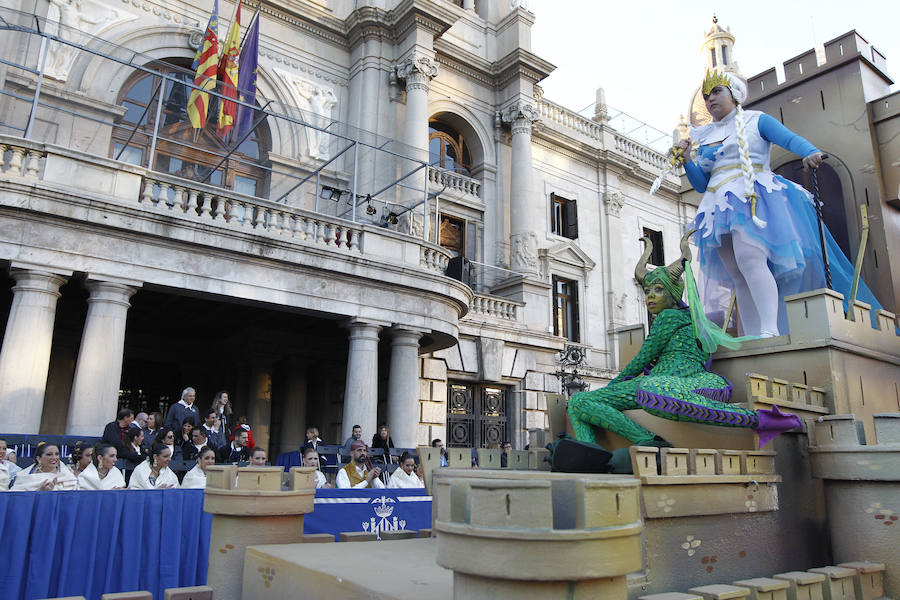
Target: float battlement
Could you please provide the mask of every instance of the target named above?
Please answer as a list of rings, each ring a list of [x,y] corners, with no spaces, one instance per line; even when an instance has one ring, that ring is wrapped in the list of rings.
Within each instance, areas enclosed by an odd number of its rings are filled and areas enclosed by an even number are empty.
[[[749,101],[752,102],[780,90],[784,86],[792,85],[797,82],[811,77],[840,64],[859,58],[866,61],[886,79],[890,81],[887,76],[886,57],[854,30],[842,35],[824,44],[824,60],[820,65],[816,50],[812,48],[783,63],[785,81],[779,82],[775,66],[748,79],[748,87]]]
[[[897,323],[895,314],[885,310],[877,310],[875,316],[876,328],[872,326],[871,305],[857,300],[854,304],[852,314],[845,314],[842,294],[828,289],[820,289],[790,296],[785,299],[789,325],[791,343],[805,343],[828,339],[847,343],[896,356],[900,350],[900,340],[896,327]]]

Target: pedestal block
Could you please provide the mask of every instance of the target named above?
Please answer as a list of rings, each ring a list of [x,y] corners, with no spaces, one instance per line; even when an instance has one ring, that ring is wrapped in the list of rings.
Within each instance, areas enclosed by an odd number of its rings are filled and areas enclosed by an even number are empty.
[[[787,591],[790,586],[789,583],[783,580],[762,577],[736,581],[734,582],[734,586],[745,587],[750,590],[749,600],[787,600]]]
[[[837,566],[841,567],[853,569],[857,571],[853,578],[855,591],[857,600],[875,600],[879,599],[884,595],[883,578],[885,567],[884,563],[866,562],[854,562],[842,563]]]
[[[824,600],[823,583],[825,580],[825,576],[821,574],[798,571],[793,571],[774,575],[773,578],[787,581],[789,585],[787,592],[787,596],[788,600]]]
[[[303,515],[312,512],[314,506],[315,488],[314,467],[293,467],[289,476],[294,488],[281,492],[279,468],[253,467],[236,469],[232,466],[213,466],[209,468],[203,510],[213,515],[210,543],[210,555],[207,581],[214,587],[216,599],[240,599],[245,551],[249,545],[297,543],[303,539]],[[277,477],[277,487],[273,486],[273,474]],[[237,485],[233,484],[235,472],[237,476]]]
[[[449,506],[441,506],[436,526],[438,546],[437,564],[454,571],[454,599],[459,600],[493,598],[599,598],[614,600],[627,598],[626,575],[641,568],[641,530],[637,480],[588,478],[570,474],[529,473],[518,478],[482,477],[475,473],[470,477],[449,478]]]
[[[810,569],[810,572],[824,575],[823,590],[825,600],[854,600],[856,597],[853,582],[853,578],[856,573],[855,569],[851,569],[840,567],[829,566],[818,568]]]
[[[698,594],[705,600],[738,600],[748,598],[750,591],[748,588],[719,584],[714,584],[689,589],[690,592]]]

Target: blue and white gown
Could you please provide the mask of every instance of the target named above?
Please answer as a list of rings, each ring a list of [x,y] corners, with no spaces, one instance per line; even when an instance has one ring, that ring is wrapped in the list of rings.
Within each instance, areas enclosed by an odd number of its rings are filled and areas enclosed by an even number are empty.
[[[693,239],[699,248],[700,269],[703,279],[703,296],[707,312],[714,312],[716,299],[728,298],[735,286],[718,253],[723,237],[739,230],[743,240],[758,247],[764,251],[778,288],[779,331],[788,332],[784,298],[793,294],[826,287],[816,215],[812,197],[804,188],[772,172],[770,165],[770,150],[773,143],[803,157],[818,151],[811,143],[791,131],[771,116],[758,111],[743,111],[746,135],[755,176],[754,189],[758,196],[756,216],[767,224],[761,228],[752,221],[750,204],[746,197],[735,119],[737,114],[736,109],[722,120],[691,129],[691,138],[697,146],[697,159],[685,164],[686,175],[694,188],[704,194],[692,226],[699,230]],[[848,298],[854,269],[826,228],[826,243],[833,288]],[[860,281],[857,298],[872,305],[873,310],[881,307],[865,283]]]

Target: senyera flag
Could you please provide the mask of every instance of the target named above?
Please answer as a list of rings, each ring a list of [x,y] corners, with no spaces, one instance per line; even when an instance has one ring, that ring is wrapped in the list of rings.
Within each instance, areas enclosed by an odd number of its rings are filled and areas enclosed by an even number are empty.
[[[233,128],[237,112],[237,103],[226,98],[238,98],[238,93],[240,38],[241,2],[238,0],[235,15],[229,28],[218,70],[218,76],[221,83],[220,87],[222,96],[219,111],[217,132],[224,139]]]
[[[203,43],[194,60],[193,66],[195,70],[194,84],[196,88],[191,91],[186,110],[193,128],[197,130],[201,129],[206,125],[209,101],[209,90],[215,89],[218,63],[218,38],[217,34],[218,22],[218,0],[214,0],[213,10],[207,26]]]

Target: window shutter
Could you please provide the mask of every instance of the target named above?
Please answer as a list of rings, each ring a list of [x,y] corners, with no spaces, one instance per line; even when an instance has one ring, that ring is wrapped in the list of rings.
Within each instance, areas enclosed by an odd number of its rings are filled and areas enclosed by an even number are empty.
[[[577,204],[575,200],[570,200],[564,204],[565,210],[565,229],[564,236],[573,239],[579,238],[578,237]]]

